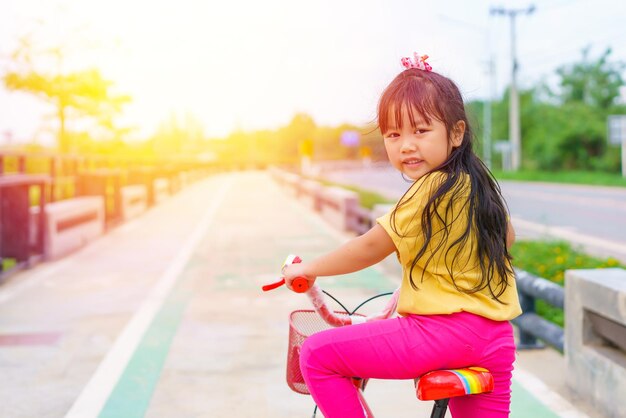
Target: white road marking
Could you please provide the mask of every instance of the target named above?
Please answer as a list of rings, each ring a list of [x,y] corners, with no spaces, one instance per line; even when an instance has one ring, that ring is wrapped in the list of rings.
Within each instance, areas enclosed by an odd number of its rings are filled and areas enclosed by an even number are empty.
[[[153,287],[149,295],[121,333],[108,353],[65,417],[70,418],[84,418],[97,417],[125,369],[127,364],[154,318],[198,244],[205,235],[216,213],[233,181],[232,177],[221,186],[200,222],[166,270]]]

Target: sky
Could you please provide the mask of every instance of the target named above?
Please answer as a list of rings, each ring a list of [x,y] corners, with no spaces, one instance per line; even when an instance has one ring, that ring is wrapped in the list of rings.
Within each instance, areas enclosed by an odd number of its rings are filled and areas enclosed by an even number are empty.
[[[429,55],[433,69],[455,80],[467,100],[500,96],[511,79],[510,18],[490,15],[491,6],[523,10],[534,4],[536,10],[530,15],[520,14],[516,20],[519,87],[523,88],[543,80],[554,84],[556,68],[580,60],[582,48],[589,46],[592,59],[611,46],[613,59],[626,61],[626,2],[603,0],[544,0],[530,1],[448,0],[430,1],[408,0],[175,0],[0,0],[0,76],[10,68],[9,55],[16,49],[20,36],[32,32],[42,50],[64,44],[67,53],[61,63],[42,53],[37,64],[40,71],[72,71],[98,67],[105,78],[114,82],[114,92],[131,95],[133,99],[117,122],[122,126],[135,127],[132,138],[146,138],[173,116],[181,120],[192,118],[200,123],[206,136],[223,137],[235,130],[275,129],[288,123],[297,112],[309,113],[318,125],[335,126],[344,123],[363,125],[374,120],[377,100],[385,86],[401,71],[400,58],[416,52]],[[53,106],[27,93],[9,92],[0,85],[0,146],[33,141],[47,145],[53,138]],[[495,70],[492,78],[487,71],[491,56]]]

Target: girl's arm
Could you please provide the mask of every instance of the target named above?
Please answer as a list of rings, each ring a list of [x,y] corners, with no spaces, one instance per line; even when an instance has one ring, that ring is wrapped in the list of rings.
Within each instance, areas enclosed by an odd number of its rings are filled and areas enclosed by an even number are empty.
[[[331,276],[345,274],[361,270],[381,261],[396,249],[392,239],[381,225],[377,224],[364,234],[349,241],[330,253],[319,257],[309,262],[289,265],[284,268],[283,273],[287,287],[291,288],[291,281],[297,277],[306,277],[311,285],[318,276]]]

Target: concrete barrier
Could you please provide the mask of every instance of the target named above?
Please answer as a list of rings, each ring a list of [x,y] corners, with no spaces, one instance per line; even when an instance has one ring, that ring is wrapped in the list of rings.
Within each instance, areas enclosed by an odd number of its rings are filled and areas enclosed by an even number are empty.
[[[320,212],[322,216],[334,226],[344,231],[354,231],[353,219],[350,215],[356,211],[359,205],[358,193],[337,187],[323,187],[320,198],[321,199]]]
[[[348,219],[350,229],[360,235],[364,234],[370,230],[374,224],[372,218],[370,209],[363,208],[358,204],[348,212],[349,221]]]
[[[105,205],[103,196],[85,196],[49,203],[45,207],[45,224],[44,257],[49,260],[57,259],[85,245],[103,234],[105,225]],[[36,216],[39,212],[39,207],[31,207],[31,216]]]
[[[179,192],[182,188],[182,184],[180,176],[178,172],[170,171],[167,179],[168,181],[168,192],[170,196],[172,196]]]
[[[375,204],[372,210],[370,215],[373,223],[375,223],[377,218],[381,217],[391,211],[395,206],[395,204]]]
[[[301,183],[303,179],[300,175],[283,170],[275,167],[270,167],[270,173],[275,181],[280,185],[291,195],[295,197],[299,197],[302,193]]]
[[[127,221],[141,214],[147,210],[148,206],[148,193],[146,187],[142,185],[129,185],[121,188],[121,215],[123,220]]]
[[[371,228],[375,220],[372,216],[372,212],[360,206],[358,193],[339,187],[330,187],[324,186],[319,182],[303,178],[297,174],[285,171],[271,166],[270,171],[272,178],[290,194],[303,202],[307,206],[318,212],[334,226],[342,230],[363,234]],[[388,211],[393,206],[387,205],[381,205],[383,211]],[[377,214],[378,217],[386,212]]]
[[[167,198],[170,194],[170,183],[168,179],[164,178],[158,178],[153,181],[154,204],[158,204]]]
[[[281,173],[281,180],[280,180],[282,184],[291,195],[296,197],[300,194],[299,189],[299,184],[302,179],[299,175],[286,172]]]
[[[569,270],[565,274],[565,354],[567,366],[567,381],[570,388],[579,396],[592,404],[603,416],[613,418],[626,417],[626,403],[623,399],[626,395],[626,269]]]
[[[187,171],[183,171],[185,172],[180,172],[178,175],[181,189],[185,188],[193,183],[193,178],[191,173]]]
[[[299,198],[310,208],[316,211],[321,211],[321,203],[320,196],[322,192],[323,188],[322,184],[316,181],[310,180],[302,180],[300,183],[300,187]]]

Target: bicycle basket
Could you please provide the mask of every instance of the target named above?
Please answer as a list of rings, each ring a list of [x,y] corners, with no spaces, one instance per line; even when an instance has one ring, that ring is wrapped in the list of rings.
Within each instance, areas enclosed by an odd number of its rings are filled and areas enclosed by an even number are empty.
[[[297,310],[290,313],[289,326],[289,342],[287,354],[287,364],[286,377],[288,385],[293,391],[303,394],[310,394],[302,375],[299,364],[299,358],[302,345],[307,337],[317,332],[331,328],[314,310]],[[348,315],[347,313],[335,311],[338,315]]]

